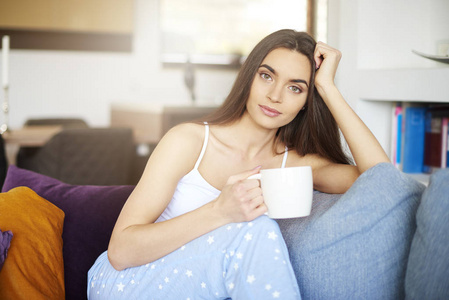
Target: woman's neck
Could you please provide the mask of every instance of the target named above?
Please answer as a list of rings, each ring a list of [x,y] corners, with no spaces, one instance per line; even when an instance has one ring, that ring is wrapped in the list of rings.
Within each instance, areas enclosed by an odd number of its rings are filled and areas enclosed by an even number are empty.
[[[222,128],[223,130],[222,135],[227,145],[244,154],[249,160],[260,155],[265,155],[262,153],[268,153],[273,156],[274,144],[276,140],[276,129],[268,129],[258,126],[251,119],[244,115],[242,118],[231,124]],[[282,147],[281,152],[283,149],[283,145]]]

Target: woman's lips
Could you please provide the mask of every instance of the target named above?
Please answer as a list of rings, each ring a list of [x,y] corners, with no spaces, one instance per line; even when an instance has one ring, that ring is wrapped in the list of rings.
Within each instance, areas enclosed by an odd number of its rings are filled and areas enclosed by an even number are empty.
[[[280,115],[282,113],[278,111],[277,110],[267,106],[261,105],[259,105],[259,106],[264,114],[270,117],[276,117]]]

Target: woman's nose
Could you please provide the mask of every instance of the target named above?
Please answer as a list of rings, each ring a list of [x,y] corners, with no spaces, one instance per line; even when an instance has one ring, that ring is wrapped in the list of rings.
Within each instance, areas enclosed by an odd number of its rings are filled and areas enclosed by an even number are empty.
[[[274,84],[273,85],[269,92],[267,96],[271,101],[276,102],[281,102],[282,100],[282,88],[280,85]]]

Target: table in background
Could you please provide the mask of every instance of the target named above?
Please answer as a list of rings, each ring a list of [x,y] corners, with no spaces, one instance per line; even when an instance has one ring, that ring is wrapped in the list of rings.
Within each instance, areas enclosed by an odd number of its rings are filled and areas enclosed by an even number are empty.
[[[17,153],[20,147],[41,147],[51,139],[54,135],[58,133],[62,130],[62,126],[56,125],[50,126],[25,126],[21,128],[9,130],[5,132],[2,136],[5,142],[5,147],[7,159],[9,164],[16,164],[16,159]]]

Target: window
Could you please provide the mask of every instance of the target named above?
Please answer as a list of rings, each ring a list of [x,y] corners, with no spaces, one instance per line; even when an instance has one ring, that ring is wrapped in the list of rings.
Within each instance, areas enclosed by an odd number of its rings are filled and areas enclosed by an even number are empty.
[[[327,0],[223,0],[188,0],[160,0],[160,22],[162,42],[162,62],[167,63],[184,63],[188,61],[198,64],[232,66],[239,65],[243,57],[247,56],[254,46],[264,37],[270,33],[280,29],[289,28],[301,31],[315,31],[314,37],[325,42],[327,31]]]

